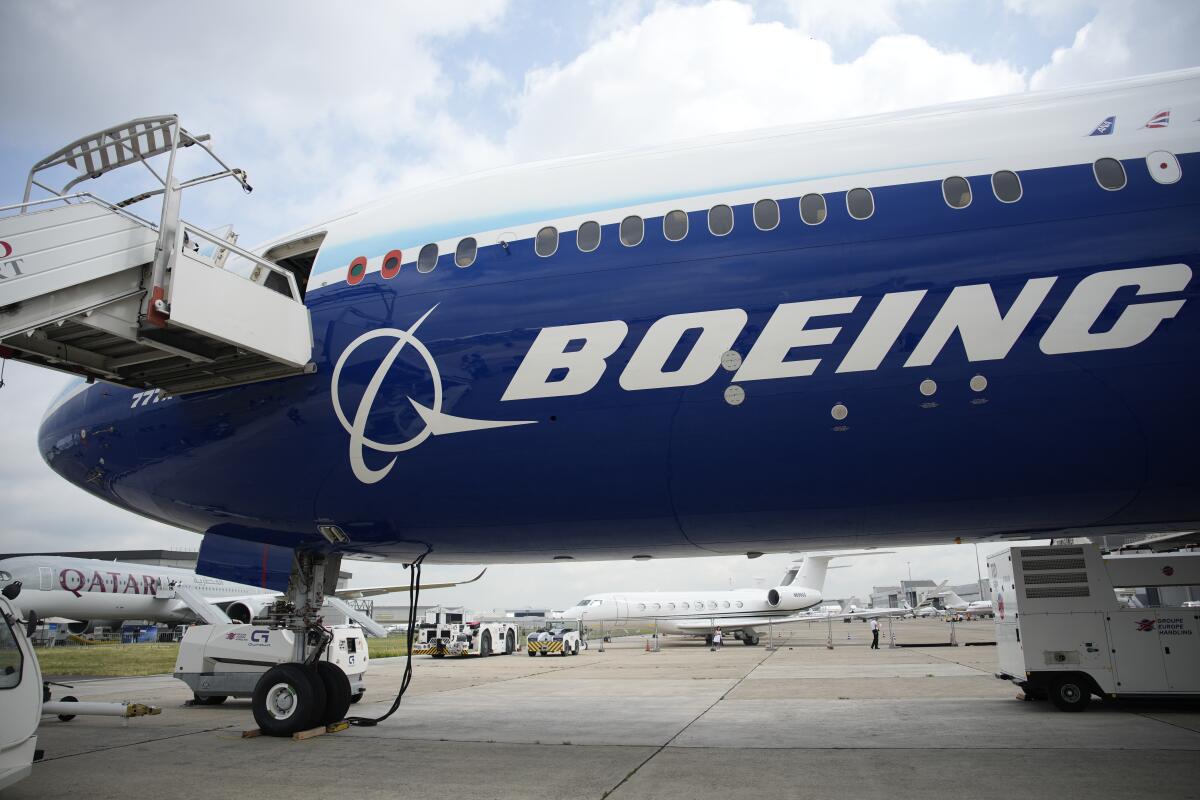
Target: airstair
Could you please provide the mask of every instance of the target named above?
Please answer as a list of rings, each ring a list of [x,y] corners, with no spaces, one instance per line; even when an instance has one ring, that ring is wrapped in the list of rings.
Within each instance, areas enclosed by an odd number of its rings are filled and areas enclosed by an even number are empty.
[[[313,372],[311,322],[295,272],[237,247],[235,235],[204,230],[180,219],[181,193],[189,187],[229,177],[251,192],[244,171],[228,167],[210,148],[207,136],[189,134],[174,115],[138,119],[81,138],[33,165],[22,203],[0,207],[0,356],[134,388],[157,389],[170,396]],[[87,192],[73,192],[77,184],[140,163],[162,186],[113,204]],[[218,171],[182,182],[175,176],[177,152],[195,146],[216,161]],[[160,220],[154,224],[128,211],[126,207],[157,196],[161,202]],[[61,188],[51,188],[45,176],[55,172],[73,175]],[[31,199],[34,188],[50,193],[50,197]],[[154,169],[166,159],[165,173]]]

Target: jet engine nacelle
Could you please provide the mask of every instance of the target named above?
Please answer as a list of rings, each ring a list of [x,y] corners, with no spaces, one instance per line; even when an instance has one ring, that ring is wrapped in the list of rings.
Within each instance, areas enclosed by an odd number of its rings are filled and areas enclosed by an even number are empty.
[[[70,633],[76,635],[89,635],[95,632],[99,628],[104,628],[119,631],[124,621],[122,620],[86,620],[67,623],[67,628]]]
[[[820,593],[815,590],[794,586],[780,586],[770,589],[767,593],[766,601],[770,608],[782,608],[786,610],[802,610],[819,604],[822,598]]]
[[[263,615],[272,602],[273,599],[247,600],[231,602],[225,609],[226,613],[234,623],[249,624]]]

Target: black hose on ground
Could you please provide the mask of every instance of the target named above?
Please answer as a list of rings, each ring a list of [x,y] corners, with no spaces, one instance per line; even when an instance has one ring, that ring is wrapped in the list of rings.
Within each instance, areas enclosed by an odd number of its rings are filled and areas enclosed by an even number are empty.
[[[377,718],[363,717],[351,717],[346,720],[349,724],[362,727],[375,726],[396,712],[412,679],[412,665],[413,645],[417,622],[421,567],[423,560],[432,550],[428,549],[410,563],[409,611],[406,637],[407,645],[406,663],[401,685],[395,699],[387,712]]]

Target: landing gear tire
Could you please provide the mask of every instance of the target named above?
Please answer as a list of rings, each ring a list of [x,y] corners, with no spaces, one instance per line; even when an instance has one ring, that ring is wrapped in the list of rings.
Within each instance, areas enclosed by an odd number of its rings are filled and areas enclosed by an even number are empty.
[[[221,695],[217,695],[202,697],[194,694],[193,698],[192,705],[197,706],[214,706],[222,704],[227,700],[227,696]]]
[[[743,644],[747,646],[756,646],[759,644],[760,640],[758,636],[748,637],[742,639]]]
[[[76,715],[72,714],[58,714],[58,719],[63,722],[68,722],[74,719]],[[67,695],[63,697],[60,702],[78,702],[76,697]]]
[[[492,644],[490,631],[485,631],[482,637],[480,645],[480,655],[483,659],[492,655]]]
[[[1090,703],[1091,693],[1086,683],[1074,676],[1056,677],[1050,684],[1049,695],[1051,701],[1055,707],[1062,711],[1076,712],[1083,711]]]
[[[297,732],[311,728],[318,724],[325,709],[326,701],[324,684],[315,670],[298,663],[286,663],[274,666],[265,672],[256,685],[252,701],[252,710],[256,722],[263,733],[272,736],[289,736]]]
[[[705,642],[706,646],[713,646],[713,637],[711,634],[705,636]]]
[[[329,725],[345,719],[351,702],[351,689],[348,677],[338,665],[325,661],[319,661],[316,666],[316,671],[324,686],[326,697],[324,709],[318,724]]]

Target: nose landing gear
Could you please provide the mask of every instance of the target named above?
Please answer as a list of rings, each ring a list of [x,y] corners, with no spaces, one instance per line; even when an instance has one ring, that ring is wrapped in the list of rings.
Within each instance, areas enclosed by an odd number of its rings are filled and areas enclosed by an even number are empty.
[[[268,613],[272,627],[291,630],[294,634],[293,661],[271,667],[258,679],[252,699],[253,717],[263,733],[272,736],[287,736],[322,725],[329,725],[344,718],[350,705],[351,688],[347,676],[336,664],[318,660],[330,640],[330,635],[322,626],[319,614],[325,595],[335,591],[341,559],[340,554],[327,554],[296,552],[285,598],[277,602]]]

